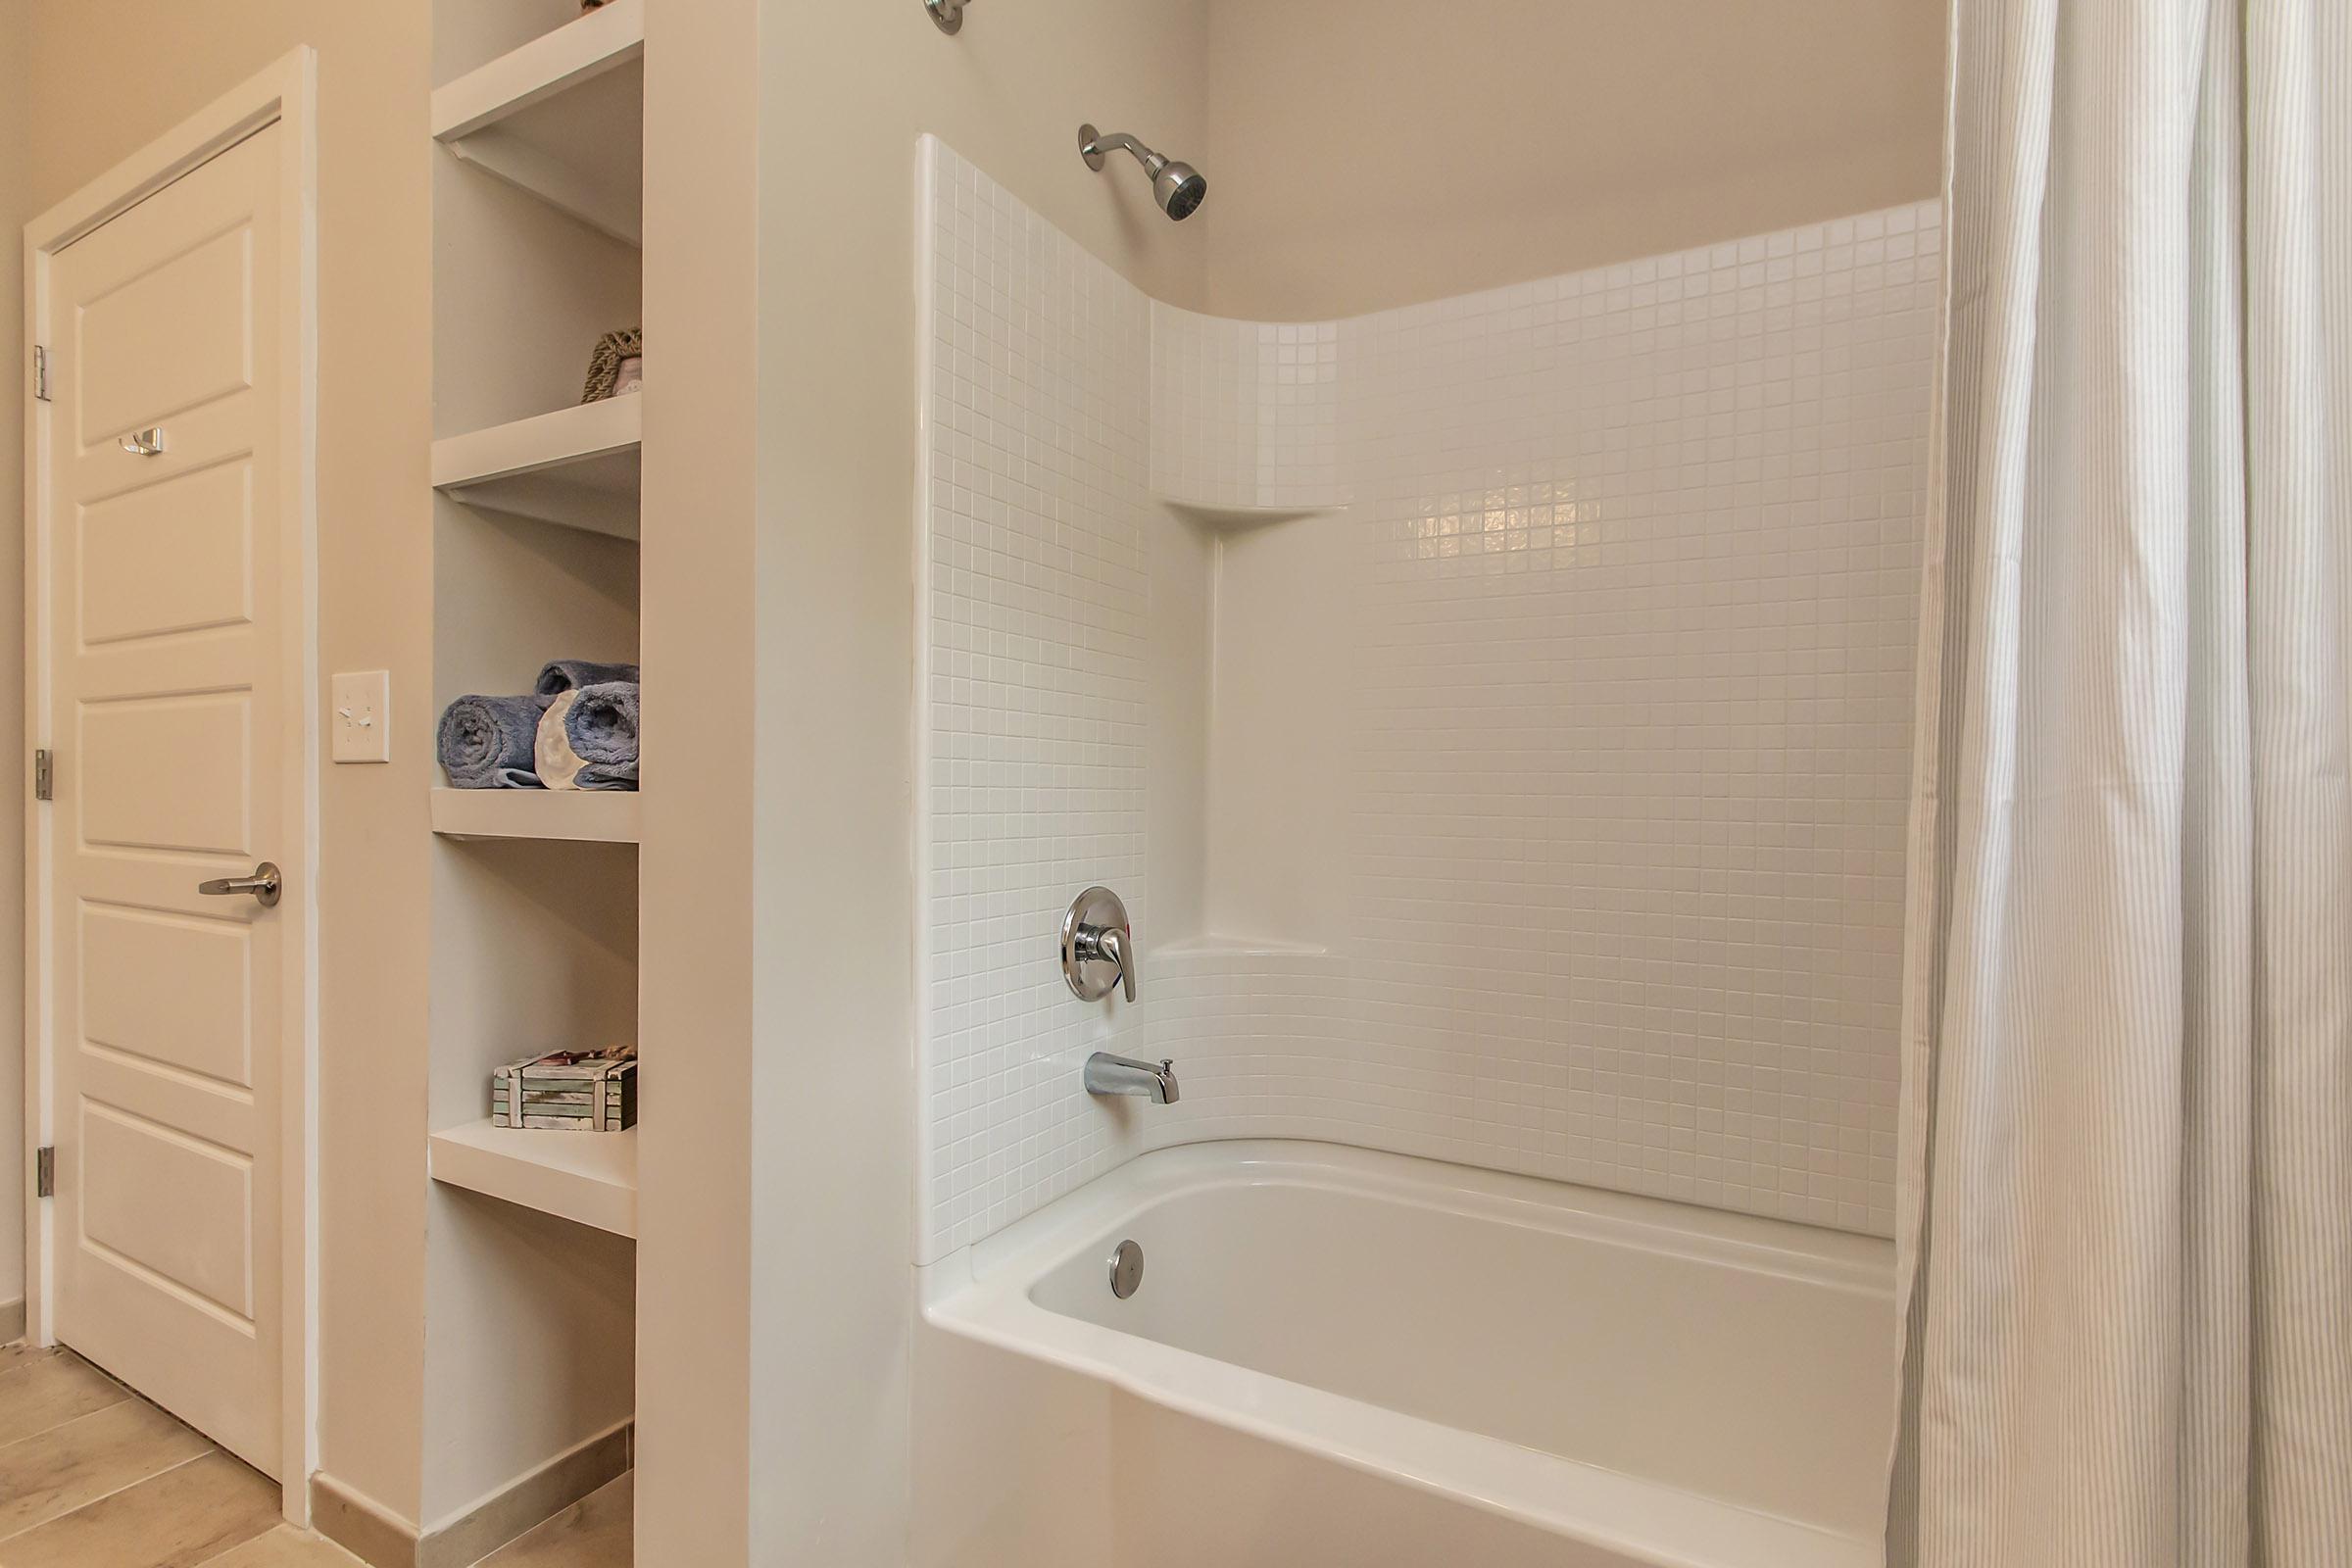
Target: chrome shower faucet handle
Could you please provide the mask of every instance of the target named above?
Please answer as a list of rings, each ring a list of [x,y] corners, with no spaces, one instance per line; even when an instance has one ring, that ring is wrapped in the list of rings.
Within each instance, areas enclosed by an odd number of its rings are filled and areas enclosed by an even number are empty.
[[[1095,1002],[1108,995],[1115,987],[1122,989],[1126,1001],[1132,1004],[1139,992],[1129,916],[1116,894],[1101,886],[1089,888],[1074,900],[1065,914],[1061,934],[1061,967],[1070,990],[1080,1001]]]

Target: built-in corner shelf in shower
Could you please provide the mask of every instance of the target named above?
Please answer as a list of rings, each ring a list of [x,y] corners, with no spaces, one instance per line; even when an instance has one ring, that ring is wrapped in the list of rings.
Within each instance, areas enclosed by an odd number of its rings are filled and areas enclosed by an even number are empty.
[[[626,244],[642,245],[644,0],[613,0],[434,90],[431,102],[431,133],[459,158]]]
[[[432,451],[432,482],[437,489],[466,504],[619,538],[641,537],[641,451],[643,393],[638,391],[435,441]]]
[[[1161,495],[1156,499],[1197,526],[1212,531],[1244,531],[1294,520],[1326,515],[1344,509],[1345,503],[1336,499],[1320,502],[1267,506],[1214,503]]]
[[[535,789],[462,789],[438,787],[431,791],[431,820],[434,833],[454,839],[514,839],[555,841],[636,843],[640,839],[641,794],[631,791],[562,791]]]
[[[428,1168],[433,1179],[632,1239],[637,1233],[637,1130],[612,1133],[498,1128],[486,1118],[429,1136]]]
[[[1227,957],[1316,957],[1329,956],[1331,950],[1323,945],[1283,939],[1211,933],[1183,938],[1155,948],[1147,948],[1142,956],[1147,964],[1155,958],[1172,959],[1208,956]]]

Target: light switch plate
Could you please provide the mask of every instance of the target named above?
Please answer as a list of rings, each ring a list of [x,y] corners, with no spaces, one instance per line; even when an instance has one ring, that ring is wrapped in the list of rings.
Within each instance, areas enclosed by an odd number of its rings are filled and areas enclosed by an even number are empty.
[[[380,763],[390,761],[388,670],[336,673],[331,682],[332,760],[338,763]]]

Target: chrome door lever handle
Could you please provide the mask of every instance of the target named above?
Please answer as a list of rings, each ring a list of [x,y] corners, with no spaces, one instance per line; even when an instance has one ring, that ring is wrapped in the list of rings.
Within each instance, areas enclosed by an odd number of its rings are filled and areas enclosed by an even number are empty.
[[[209,896],[230,896],[250,893],[263,906],[275,906],[283,890],[280,869],[272,862],[264,861],[259,864],[251,876],[215,879],[200,882],[197,892]]]

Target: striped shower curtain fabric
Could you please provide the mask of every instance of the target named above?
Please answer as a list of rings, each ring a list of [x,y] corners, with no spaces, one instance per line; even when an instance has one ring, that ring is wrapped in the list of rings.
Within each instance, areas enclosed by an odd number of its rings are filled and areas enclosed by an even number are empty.
[[[1955,0],[1950,70],[1948,334],[1925,581],[1906,988],[1901,1255],[1906,1377],[1889,1501],[1888,1563],[1907,1568],[2352,1568],[2352,0]]]

